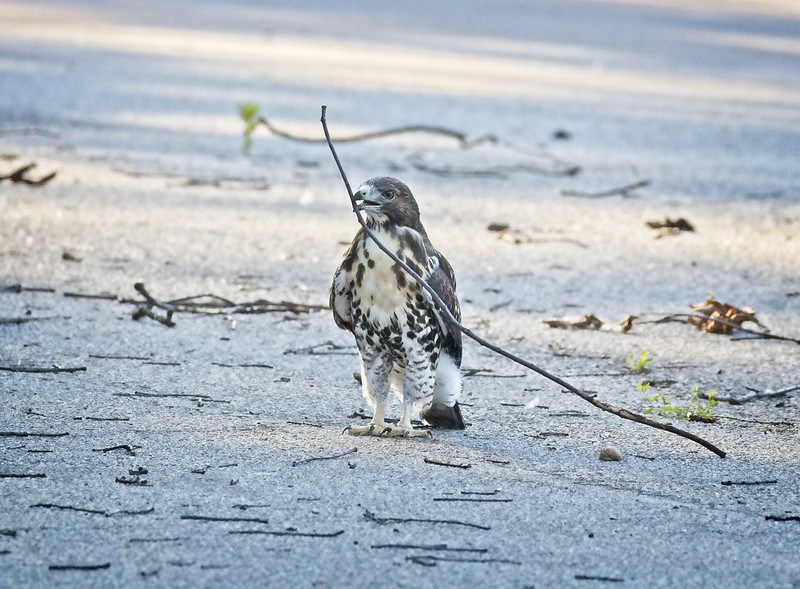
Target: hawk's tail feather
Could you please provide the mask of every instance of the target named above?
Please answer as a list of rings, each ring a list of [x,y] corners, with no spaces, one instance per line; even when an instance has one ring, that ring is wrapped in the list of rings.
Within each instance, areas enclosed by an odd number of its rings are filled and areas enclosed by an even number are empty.
[[[441,404],[433,403],[422,410],[420,414],[421,418],[430,425],[434,427],[448,429],[465,429],[466,427],[459,406],[457,402],[451,407]]]

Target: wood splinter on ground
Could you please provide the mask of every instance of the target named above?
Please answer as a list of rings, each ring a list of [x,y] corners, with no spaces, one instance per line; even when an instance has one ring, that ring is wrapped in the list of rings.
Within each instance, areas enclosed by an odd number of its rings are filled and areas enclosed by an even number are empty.
[[[426,457],[423,458],[424,462],[428,464],[465,469],[469,469],[472,465],[469,463],[455,463],[437,460]]]

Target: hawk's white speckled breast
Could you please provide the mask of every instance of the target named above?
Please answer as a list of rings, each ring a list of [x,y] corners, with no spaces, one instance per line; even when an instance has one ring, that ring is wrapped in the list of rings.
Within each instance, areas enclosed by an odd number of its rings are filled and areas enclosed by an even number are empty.
[[[352,290],[354,302],[359,301],[359,306],[369,314],[369,322],[378,328],[388,327],[397,322],[406,323],[407,303],[413,303],[415,296],[421,290],[417,283],[401,269],[395,267],[395,263],[370,239],[365,236],[357,251],[356,262],[346,277],[348,282],[353,281],[355,285]],[[405,249],[401,250],[401,241],[395,233],[386,231],[377,231],[377,235],[381,242],[406,261]],[[402,274],[406,284],[398,284],[398,274]],[[427,269],[422,269],[425,274]]]

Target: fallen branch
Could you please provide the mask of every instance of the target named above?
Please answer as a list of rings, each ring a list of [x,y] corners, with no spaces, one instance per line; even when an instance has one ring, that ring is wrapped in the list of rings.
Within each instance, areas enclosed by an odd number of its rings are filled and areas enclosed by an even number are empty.
[[[64,505],[47,503],[37,503],[39,504],[30,505],[30,508],[39,508],[54,509],[66,511],[74,511],[84,513],[99,515],[108,516],[108,512],[104,510],[99,510],[76,507],[68,505]]]
[[[130,543],[151,543],[174,542],[181,541],[187,539],[182,537],[172,537],[170,538],[131,538],[127,541]]]
[[[526,374],[495,374],[493,369],[487,368],[462,368],[462,375],[464,378],[473,377],[481,377],[502,379],[507,378],[524,378]]]
[[[118,300],[119,297],[117,295],[102,293],[95,294],[91,293],[65,292],[64,291],[63,296],[69,298],[75,298],[97,300],[112,300],[110,301]]]
[[[600,409],[630,420],[675,434],[695,442],[724,458],[727,453],[699,436],[665,423],[658,422],[624,409],[615,407],[599,400],[558,377],[484,339],[465,327],[456,319],[436,292],[424,279],[381,242],[365,221],[358,207],[349,182],[330,138],[326,118],[326,106],[322,106],[321,122],[326,140],[350,198],[352,209],[365,234],[369,236],[381,250],[408,273],[431,297],[445,321],[479,344],[527,368],[556,383]]]
[[[314,312],[328,309],[328,305],[319,305],[282,301],[277,302],[260,299],[255,301],[243,303],[237,303],[213,294],[202,294],[166,301],[162,301],[150,295],[143,283],[135,283],[134,288],[143,297],[145,301],[126,299],[120,300],[121,303],[138,305],[131,316],[135,320],[145,317],[155,320],[169,327],[174,327],[176,323],[172,319],[174,313],[189,313],[211,315],[250,314],[258,314],[278,312],[285,312],[297,314]],[[152,309],[158,309],[165,311],[166,315],[162,316],[155,313]]]
[[[455,463],[445,462],[430,458],[424,457],[424,462],[428,464],[457,468],[464,469],[469,469],[472,465],[468,463]]]
[[[751,423],[759,425],[767,425],[785,427],[795,427],[796,424],[794,422],[786,421],[772,421],[752,419],[741,418],[732,416],[722,415],[718,417],[721,419],[726,419],[746,423]]]
[[[81,367],[60,367],[56,365],[48,368],[13,366],[0,366],[0,371],[4,371],[22,373],[68,373],[83,372],[87,369],[85,366]]]
[[[472,523],[455,520],[449,520],[429,518],[408,518],[386,517],[379,517],[369,510],[364,510],[364,517],[370,521],[382,525],[390,523],[416,523],[439,524],[454,525],[486,530],[491,530],[491,527]]]
[[[273,369],[275,368],[271,365],[259,363],[253,363],[231,364],[219,362],[211,362],[212,365],[220,367],[229,368],[256,368]]]
[[[424,566],[433,567],[439,562],[479,563],[484,564],[494,563],[501,564],[521,565],[522,563],[518,561],[508,559],[488,558],[467,558],[445,557],[434,555],[417,555],[413,556],[407,556],[405,560]]]
[[[114,393],[112,396],[138,398],[186,398],[204,402],[230,404],[229,400],[216,399],[204,394],[172,393],[148,393],[137,391],[133,393]]]
[[[67,571],[71,570],[84,571],[88,571],[101,570],[110,568],[111,564],[109,563],[102,563],[104,564],[92,565],[76,565],[72,564],[62,565],[49,565],[48,569],[54,571]]]
[[[0,437],[43,437],[47,438],[54,437],[61,437],[68,436],[69,432],[51,433],[22,432],[0,432]]]
[[[327,456],[312,457],[307,459],[299,460],[292,462],[292,467],[316,461],[328,460],[340,458],[357,452],[359,450],[355,447],[351,449],[344,452],[333,455]]]
[[[9,325],[19,325],[32,322],[47,320],[58,319],[63,318],[59,316],[47,316],[45,317],[16,317],[0,318],[0,325],[6,324]]]
[[[292,421],[287,421],[286,423],[288,424],[302,426],[320,428],[324,427],[320,424],[308,422]]]
[[[424,545],[400,544],[376,544],[371,546],[372,549],[404,549],[415,550],[438,551],[474,553],[484,554],[488,552],[488,549],[484,548],[472,548],[450,547],[446,544]]]
[[[796,391],[800,391],[800,385],[794,385],[779,390],[767,389],[763,391],[754,391],[750,393],[739,396],[721,395],[715,395],[714,400],[727,402],[733,405],[739,405],[757,399],[771,398],[785,395]],[[706,394],[702,394],[701,397],[708,398]]]
[[[151,507],[140,510],[122,510],[111,512],[106,514],[107,517],[124,516],[131,516],[148,515],[155,512],[155,508]]]
[[[573,176],[580,172],[581,168],[565,161],[551,153],[542,150],[536,154],[501,141],[495,135],[489,134],[472,139],[462,132],[440,126],[422,125],[409,125],[400,127],[339,137],[335,141],[339,143],[349,143],[366,141],[407,134],[420,134],[437,135],[456,141],[461,149],[470,149],[486,145],[501,147],[522,155],[527,159],[536,158],[542,161],[541,165],[525,163],[476,168],[457,168],[450,166],[433,166],[425,162],[426,152],[419,152],[409,155],[407,162],[414,168],[421,171],[444,176],[497,177],[505,177],[513,173],[530,173],[548,176]],[[327,141],[318,137],[302,136],[279,128],[263,117],[258,115],[260,108],[257,104],[248,103],[240,105],[240,116],[245,126],[243,132],[244,137],[243,150],[247,154],[252,144],[252,135],[258,126],[262,126],[275,136],[301,143],[319,144]]]
[[[621,583],[625,582],[623,578],[603,576],[578,574],[573,577],[577,580],[597,581],[602,582]]]
[[[330,340],[304,348],[290,349],[283,351],[284,355],[292,355],[296,354],[309,355],[354,355],[355,353],[350,346],[345,346],[337,344]]]
[[[115,482],[122,484],[133,486],[151,486],[147,479],[142,478],[139,476],[134,476],[130,477],[124,476],[115,478]]]
[[[31,170],[36,167],[37,163],[31,163],[17,169],[10,174],[6,175],[0,175],[0,184],[4,180],[8,180],[13,183],[21,183],[33,186],[41,186],[49,182],[57,175],[56,170],[44,176],[34,180],[28,177],[27,173]]]
[[[796,521],[800,522],[800,515],[766,515],[764,520],[771,521],[785,522],[792,521]]]
[[[132,456],[136,456],[136,450],[142,447],[129,444],[122,444],[109,447],[102,448],[92,449],[93,452],[101,452],[106,453],[111,451],[120,450],[124,450],[128,452]]]
[[[461,148],[470,148],[485,143],[497,144],[498,140],[494,135],[485,135],[471,140],[466,134],[445,127],[424,125],[409,125],[394,128],[340,137],[336,139],[336,143],[347,143],[358,142],[406,134],[427,134],[443,136],[457,141]],[[276,127],[264,117],[259,117],[257,123],[265,128],[276,136],[296,142],[318,144],[327,141],[316,137],[310,137],[300,136]]]
[[[302,537],[325,538],[330,538],[337,537],[344,534],[344,529],[329,533],[308,532],[290,531],[278,531],[256,530],[233,530],[228,532],[230,534],[253,535],[287,536]]]
[[[261,518],[237,517],[221,517],[197,515],[181,515],[180,520],[188,520],[206,522],[243,522],[254,523],[269,524],[269,520]]]
[[[89,354],[88,356],[89,358],[110,360],[132,360],[147,361],[151,359],[150,357],[135,356],[129,355],[109,355]]]
[[[20,284],[12,284],[14,285],[5,286],[0,288],[0,292],[8,292],[18,294],[22,292],[52,293],[56,292],[54,288],[46,287],[25,287]]]
[[[437,497],[432,500],[438,502],[461,502],[484,503],[508,503],[514,501],[509,498],[483,498],[461,497]]]
[[[653,320],[648,320],[640,321],[640,323],[645,324],[682,323],[687,322],[704,331],[711,333],[724,333],[739,332],[750,335],[736,337],[736,334],[732,334],[731,340],[756,339],[770,339],[790,342],[800,344],[800,339],[786,336],[775,335],[767,331],[762,331],[746,328],[723,317],[708,316],[704,314],[675,313]],[[724,332],[718,330],[710,331],[702,326],[701,323],[705,325],[714,324],[718,324],[727,331]]]
[[[577,246],[583,249],[588,249],[589,245],[576,239],[562,236],[540,236],[527,232],[523,229],[513,228],[507,223],[492,223],[487,226],[487,230],[496,233],[499,240],[503,240],[516,245],[527,244],[565,243]]]
[[[646,187],[652,182],[646,179],[623,186],[603,191],[593,192],[589,192],[565,190],[561,191],[561,195],[567,197],[599,198],[603,198],[617,196],[621,196],[627,198],[631,196],[630,192],[639,188]]]
[[[552,177],[575,176],[581,171],[580,167],[562,162],[554,167],[547,167],[531,164],[516,164],[479,168],[459,168],[451,166],[434,166],[424,162],[424,153],[419,153],[409,159],[412,167],[416,170],[446,177],[497,177],[504,178],[514,173],[528,173]]]

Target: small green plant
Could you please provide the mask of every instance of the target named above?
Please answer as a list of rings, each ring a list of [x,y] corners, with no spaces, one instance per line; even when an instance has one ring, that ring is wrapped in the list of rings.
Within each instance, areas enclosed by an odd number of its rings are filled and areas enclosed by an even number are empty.
[[[650,382],[637,383],[637,389],[643,394],[648,405],[644,410],[644,414],[656,413],[662,416],[683,419],[699,418],[707,420],[713,418],[713,410],[718,404],[713,391],[709,389],[705,399],[701,399],[699,393],[699,386],[694,386],[689,402],[685,405],[674,404],[672,397],[654,389],[654,394],[648,395]]]
[[[631,372],[636,374],[644,372],[647,370],[647,365],[654,360],[650,357],[649,357],[646,351],[642,351],[637,359],[634,355],[628,356],[628,367]]]
[[[260,105],[253,103],[243,103],[239,105],[239,113],[240,117],[244,123],[243,136],[243,143],[242,150],[244,154],[248,153],[252,145],[252,135],[259,123],[260,119],[259,115]]]

